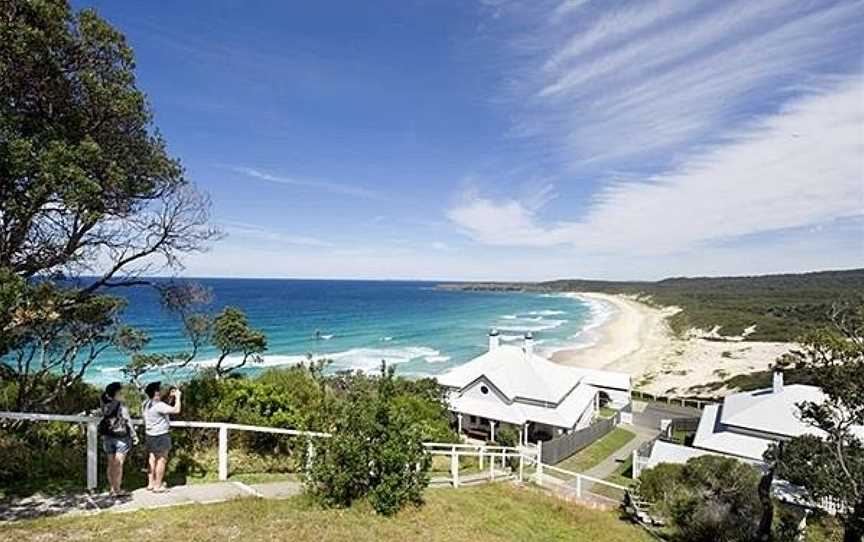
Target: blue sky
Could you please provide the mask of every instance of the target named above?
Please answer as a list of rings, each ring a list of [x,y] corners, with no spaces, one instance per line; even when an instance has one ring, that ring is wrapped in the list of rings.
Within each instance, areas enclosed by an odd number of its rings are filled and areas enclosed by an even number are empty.
[[[399,1],[387,2],[87,2],[126,34],[137,55],[139,85],[152,101],[157,124],[192,179],[212,196],[214,220],[228,235],[207,253],[187,259],[186,275],[207,276],[474,279],[538,279],[576,277],[644,279],[675,275],[745,274],[864,266],[864,40],[864,3],[856,0],[831,2],[670,0],[662,2],[550,1]]]

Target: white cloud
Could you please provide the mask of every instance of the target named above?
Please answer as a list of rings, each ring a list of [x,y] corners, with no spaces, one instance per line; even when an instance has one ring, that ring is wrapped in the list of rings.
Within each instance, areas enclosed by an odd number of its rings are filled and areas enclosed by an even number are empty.
[[[858,77],[838,84],[818,94],[799,99],[768,118],[753,123],[723,143],[692,156],[673,169],[640,182],[615,182],[597,194],[583,219],[550,223],[542,219],[538,210],[515,200],[496,201],[469,193],[448,212],[449,219],[476,240],[495,245],[549,246],[564,244],[595,251],[631,251],[644,254],[673,253],[713,241],[816,224],[838,218],[864,215],[864,78]]]
[[[221,224],[221,228],[229,237],[280,244],[311,247],[329,247],[333,246],[331,243],[311,236],[291,234],[249,223],[228,221]]]
[[[552,159],[572,169],[589,167],[622,167],[622,161],[639,161],[649,157],[670,161],[675,154],[703,144],[716,142],[716,136],[788,100],[792,85],[806,84],[826,74],[861,70],[862,45],[858,37],[864,29],[864,3],[852,1],[813,3],[782,0],[695,2],[688,0],[654,4],[617,2],[592,4],[568,17],[566,25],[549,23],[540,8],[528,47],[514,47],[520,52],[507,63],[509,94],[515,134],[540,140],[536,159]],[[513,43],[522,43],[525,38],[513,37]]]
[[[373,199],[380,199],[381,195],[374,191],[362,187],[346,184],[322,181],[302,179],[291,177],[275,175],[258,169],[247,167],[238,166],[229,168],[238,173],[261,180],[274,183],[292,186],[304,187],[331,193]]]

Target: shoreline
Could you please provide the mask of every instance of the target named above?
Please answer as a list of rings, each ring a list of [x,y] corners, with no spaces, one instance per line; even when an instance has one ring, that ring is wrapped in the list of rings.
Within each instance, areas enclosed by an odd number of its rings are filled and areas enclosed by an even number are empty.
[[[604,321],[588,332],[597,337],[592,344],[562,348],[551,356],[552,361],[565,365],[630,373],[634,389],[661,395],[684,395],[710,397],[719,397],[735,391],[722,383],[733,376],[768,370],[777,358],[797,345],[785,342],[726,341],[674,337],[666,319],[681,310],[675,307],[658,308],[649,306],[629,296],[588,292],[573,292],[568,294],[589,303],[605,303],[614,307],[614,312]]]
[[[554,353],[551,359],[558,363],[589,368],[615,370],[632,373],[631,369],[635,369],[631,359],[638,351],[643,353],[652,346],[664,345],[674,340],[665,319],[679,310],[674,308],[659,309],[648,306],[631,298],[619,295],[587,292],[574,292],[569,294],[588,303],[601,303],[610,305],[613,309],[610,315],[588,332],[596,338],[593,343],[575,348],[571,347],[562,349]]]

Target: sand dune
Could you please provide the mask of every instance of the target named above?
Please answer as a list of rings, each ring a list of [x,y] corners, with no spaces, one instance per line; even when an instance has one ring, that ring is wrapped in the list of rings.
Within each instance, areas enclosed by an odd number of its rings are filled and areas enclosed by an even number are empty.
[[[745,342],[730,342],[695,338],[681,339],[673,337],[666,319],[677,312],[676,308],[656,309],[629,297],[597,293],[577,293],[579,297],[598,302],[608,303],[616,307],[613,315],[600,327],[594,331],[598,336],[595,344],[586,348],[559,351],[552,356],[553,361],[567,365],[606,369],[630,373],[637,389],[658,394],[687,395],[694,394],[699,386],[725,380],[734,375],[769,369],[778,356],[795,346],[791,343]],[[699,395],[722,395],[731,391],[723,387],[710,392],[699,390]]]

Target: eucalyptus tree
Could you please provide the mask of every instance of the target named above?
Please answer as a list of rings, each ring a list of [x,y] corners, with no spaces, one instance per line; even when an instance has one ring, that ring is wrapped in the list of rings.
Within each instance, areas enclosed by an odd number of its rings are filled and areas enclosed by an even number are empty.
[[[0,378],[12,380],[19,410],[43,406],[83,377],[85,370],[115,340],[125,302],[114,293],[120,288],[138,285],[156,286],[170,303],[173,287],[146,278],[158,272],[170,274],[181,267],[182,256],[203,250],[220,233],[209,225],[210,202],[185,176],[181,162],[168,153],[144,94],[136,85],[134,55],[124,36],[92,10],[73,11],[65,0],[1,0],[0,5],[0,367]],[[47,387],[44,379],[56,379]]]

